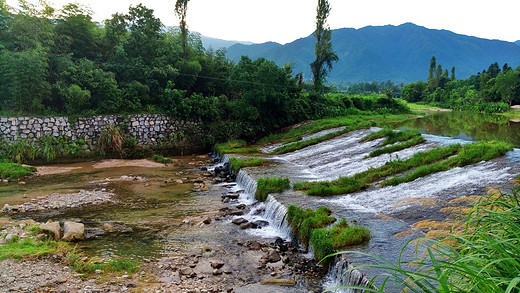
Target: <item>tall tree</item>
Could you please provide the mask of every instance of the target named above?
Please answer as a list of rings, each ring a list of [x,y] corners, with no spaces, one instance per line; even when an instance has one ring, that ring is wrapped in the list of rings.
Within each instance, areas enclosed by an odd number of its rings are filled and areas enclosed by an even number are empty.
[[[313,73],[314,89],[317,90],[322,89],[324,80],[327,74],[332,68],[332,63],[338,61],[338,57],[333,51],[331,39],[331,31],[327,24],[327,19],[331,9],[327,0],[318,0],[316,23],[316,28],[314,35],[316,39],[315,48],[315,61],[310,64],[312,73]]]
[[[436,60],[435,56],[432,56],[430,63],[428,74],[428,79],[427,79],[431,93],[432,93],[436,86],[435,73],[437,65],[436,64]]]
[[[187,59],[187,42],[188,32],[186,20],[186,16],[188,7],[188,4],[189,0],[177,0],[175,6],[175,12],[180,19],[180,26],[182,37],[182,46],[184,58]]]

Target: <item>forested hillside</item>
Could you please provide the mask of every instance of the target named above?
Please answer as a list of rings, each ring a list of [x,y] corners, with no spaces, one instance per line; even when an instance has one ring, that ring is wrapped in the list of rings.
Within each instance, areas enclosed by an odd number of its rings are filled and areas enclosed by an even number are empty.
[[[60,9],[25,6],[16,10],[0,1],[0,27],[0,105],[3,115],[82,115],[138,113],[166,113],[177,117],[202,120],[208,128],[208,142],[238,137],[251,138],[306,119],[350,113],[361,110],[402,111],[403,107],[385,97],[373,97],[362,103],[352,103],[351,98],[343,96],[328,99],[320,95],[307,93],[299,79],[290,66],[279,67],[273,62],[262,58],[255,60],[245,57],[234,63],[227,59],[224,50],[205,50],[198,34],[190,34],[188,39],[187,54],[183,54],[181,33],[175,29],[166,30],[153,11],[140,4],[129,8],[128,14],[115,14],[102,24],[93,22],[88,10],[72,3]]]
[[[334,49],[340,59],[329,74],[329,82],[344,82],[385,81],[390,80],[397,83],[421,80],[426,80],[427,75],[423,69],[428,67],[428,60],[435,55],[441,64],[450,64],[457,67],[457,78],[466,78],[495,62],[502,64],[506,63],[514,67],[520,65],[520,46],[508,42],[484,39],[456,34],[450,31],[429,29],[409,23],[398,26],[370,26],[359,29],[348,28],[333,30],[332,35]],[[306,37],[284,45],[272,43],[249,45],[234,45],[228,49],[228,56],[233,60],[239,60],[240,56],[247,55],[253,58],[263,57],[273,61],[280,66],[286,63],[294,63],[295,72],[303,72],[305,79],[311,79],[311,74],[308,66],[313,60],[314,48],[313,35]]]

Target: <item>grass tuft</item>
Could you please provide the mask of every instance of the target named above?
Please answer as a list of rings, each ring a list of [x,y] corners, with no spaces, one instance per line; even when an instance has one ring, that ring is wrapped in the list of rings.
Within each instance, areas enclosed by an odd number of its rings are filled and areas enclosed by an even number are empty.
[[[255,196],[256,200],[264,202],[267,198],[268,194],[282,192],[290,187],[290,182],[288,178],[261,178],[263,179],[258,179],[256,192]]]
[[[20,165],[22,164],[14,163],[1,163],[0,161],[0,179],[7,179],[12,180],[31,175],[33,171],[31,167],[25,166]]]
[[[215,152],[219,154],[219,155],[223,155],[227,153],[256,153],[260,151],[256,148],[246,148],[247,143],[243,140],[231,140],[229,141],[224,143],[216,144],[214,147]]]
[[[245,161],[237,158],[236,157],[232,157],[231,159],[230,157],[230,167],[232,171],[236,174],[241,168],[245,167],[260,166],[264,164],[265,160],[261,158],[249,158]]]

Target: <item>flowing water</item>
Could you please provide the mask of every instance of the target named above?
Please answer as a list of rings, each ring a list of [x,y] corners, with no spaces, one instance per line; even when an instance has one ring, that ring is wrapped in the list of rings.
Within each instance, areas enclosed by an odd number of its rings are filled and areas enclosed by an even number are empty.
[[[9,204],[19,204],[52,192],[63,193],[74,193],[80,190],[91,190],[100,189],[113,190],[117,204],[84,207],[78,209],[47,212],[39,214],[22,214],[13,216],[20,218],[28,217],[39,221],[77,219],[85,224],[88,238],[86,241],[78,242],[78,246],[94,256],[105,258],[121,257],[142,260],[161,257],[168,253],[181,252],[187,249],[186,243],[204,243],[199,240],[204,238],[197,229],[187,228],[181,224],[186,217],[202,214],[220,207],[220,202],[203,193],[192,193],[193,184],[188,182],[195,177],[189,173],[195,167],[189,163],[196,162],[195,157],[178,157],[173,159],[177,166],[159,167],[150,168],[137,166],[101,167],[98,162],[89,162],[54,166],[55,168],[70,169],[67,173],[34,177],[27,181],[26,185],[19,185],[15,183],[0,186],[0,205]],[[139,180],[119,181],[126,176],[144,178],[144,182]],[[114,229],[108,232],[103,229],[107,223]],[[182,184],[176,183],[175,180],[183,180]]]
[[[423,118],[397,124],[389,122],[393,127],[419,129],[423,132],[426,142],[408,149],[372,158],[365,158],[382,140],[360,143],[360,139],[377,128],[355,131],[295,152],[267,158],[269,162],[266,166],[246,168],[238,173],[235,186],[232,191],[241,191],[246,195],[240,197],[240,203],[251,205],[251,212],[243,217],[251,221],[264,220],[270,222],[269,226],[262,229],[251,229],[246,232],[258,237],[291,239],[291,230],[285,219],[288,205],[293,204],[306,208],[331,207],[335,217],[357,222],[371,229],[371,241],[366,245],[352,249],[380,256],[396,263],[403,245],[422,234],[410,224],[423,219],[444,219],[440,210],[450,199],[476,194],[485,194],[487,186],[497,184],[505,188],[511,187],[508,181],[520,173],[520,152],[517,148],[504,157],[431,175],[411,182],[384,188],[371,188],[357,193],[326,198],[310,197],[300,192],[292,191],[270,195],[265,203],[257,203],[254,198],[257,179],[267,177],[288,177],[292,182],[336,179],[340,176],[350,176],[373,167],[381,166],[390,160],[405,159],[416,153],[442,145],[485,139],[505,139],[520,147],[520,124],[499,119],[458,113],[433,113]],[[20,215],[42,221],[51,220],[79,219],[86,224],[91,237],[78,245],[93,255],[105,258],[124,257],[146,260],[184,251],[195,246],[202,246],[210,240],[224,243],[230,239],[226,232],[199,230],[181,223],[186,217],[197,216],[222,207],[220,201],[205,193],[194,195],[191,191],[192,184],[187,184],[188,170],[193,168],[194,157],[175,158],[179,165],[159,168],[128,167],[112,167],[96,168],[96,162],[62,165],[56,167],[69,168],[67,173],[35,177],[24,185],[12,184],[0,185],[0,204],[19,204],[52,192],[65,193],[104,188],[114,191],[118,204],[93,207],[51,213]],[[382,272],[370,269],[355,270],[348,274],[342,274],[349,268],[375,260],[357,253],[337,257],[324,283],[327,288],[348,284],[365,284],[367,279]],[[146,178],[146,182],[118,181],[121,176],[133,176]],[[417,205],[416,199],[434,201],[433,207]],[[396,238],[397,233],[414,229],[416,233]],[[107,232],[103,230],[105,223],[113,226],[115,231]],[[171,183],[181,179],[183,184]],[[307,136],[302,139],[309,139],[314,136]],[[224,162],[230,159],[224,156]]]
[[[497,185],[505,189],[512,187],[510,181],[520,173],[520,150],[515,149],[503,157],[438,173],[403,184],[381,188],[371,188],[357,193],[326,198],[312,197],[293,191],[272,195],[262,208],[265,212],[259,215],[279,227],[276,231],[270,231],[269,236],[277,233],[281,237],[286,237],[290,229],[278,223],[284,216],[280,205],[285,206],[291,204],[313,208],[320,206],[329,206],[337,218],[343,217],[366,226],[371,230],[372,238],[367,245],[355,248],[355,250],[376,255],[396,263],[402,248],[408,241],[419,237],[422,233],[410,225],[423,219],[442,219],[446,217],[439,211],[452,199],[465,196],[485,194],[487,186]],[[290,153],[268,158],[272,164],[265,167],[246,168],[246,172],[240,171],[238,178],[239,185],[248,193],[254,194],[256,179],[264,177],[288,177],[294,182],[309,180],[334,180],[341,176],[351,176],[372,167],[378,167],[393,159],[406,159],[416,153],[430,149],[440,145],[463,144],[484,138],[503,139],[513,142],[516,146],[520,145],[518,125],[511,122],[501,124],[490,122],[493,118],[489,118],[482,123],[476,123],[480,118],[471,119],[461,113],[435,113],[430,116],[394,126],[398,128],[407,128],[420,129],[424,134],[426,142],[416,146],[387,155],[383,155],[373,158],[365,158],[369,153],[375,149],[381,140],[359,143],[360,138],[379,129],[354,131],[330,140]],[[346,284],[361,284],[366,282],[362,273],[370,277],[383,272],[376,269],[364,269],[343,275],[347,268],[369,262],[376,262],[373,258],[358,254],[338,257],[330,271],[324,287],[333,287]],[[464,123],[465,127],[458,129],[445,130],[453,123]],[[393,237],[406,230],[416,230],[412,234],[398,238]],[[417,206],[420,201],[434,203],[433,206]],[[413,254],[413,249],[409,247],[407,251],[410,258]],[[354,292],[356,291],[339,290],[336,292]],[[484,126],[486,131],[477,129]],[[488,131],[494,132],[483,136]]]

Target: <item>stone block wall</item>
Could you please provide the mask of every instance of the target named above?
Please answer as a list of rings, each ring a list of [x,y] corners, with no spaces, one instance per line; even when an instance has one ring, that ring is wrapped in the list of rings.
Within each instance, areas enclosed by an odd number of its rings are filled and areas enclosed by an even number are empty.
[[[87,118],[78,118],[71,122],[68,117],[0,117],[0,140],[11,141],[22,139],[33,139],[35,140],[44,135],[51,135],[55,137],[61,136],[65,136],[74,140],[81,139],[88,141],[95,142],[99,137],[100,133],[110,125],[114,125],[126,130],[129,136],[136,138],[137,142],[142,145],[154,146],[166,141],[188,136],[188,143],[196,144],[204,136],[203,125],[201,121],[188,121],[175,119],[166,115],[158,114],[140,114],[126,117],[114,115],[86,117]],[[182,143],[186,144],[186,140]]]

